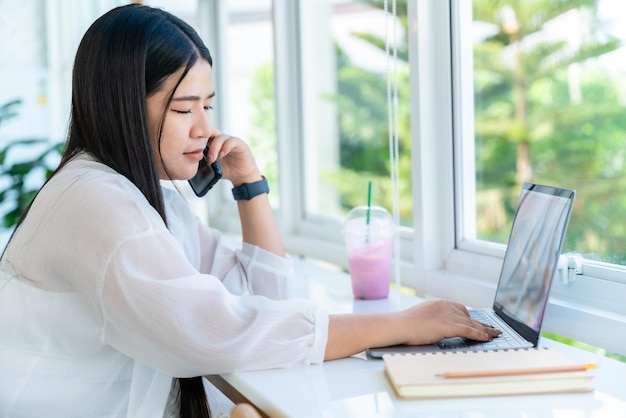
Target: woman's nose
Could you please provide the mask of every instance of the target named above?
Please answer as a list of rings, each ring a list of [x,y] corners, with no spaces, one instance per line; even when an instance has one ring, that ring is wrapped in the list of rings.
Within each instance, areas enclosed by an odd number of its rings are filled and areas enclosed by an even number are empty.
[[[212,124],[211,119],[210,110],[206,110],[202,107],[202,112],[196,112],[192,129],[191,136],[194,138],[209,138],[212,128]]]

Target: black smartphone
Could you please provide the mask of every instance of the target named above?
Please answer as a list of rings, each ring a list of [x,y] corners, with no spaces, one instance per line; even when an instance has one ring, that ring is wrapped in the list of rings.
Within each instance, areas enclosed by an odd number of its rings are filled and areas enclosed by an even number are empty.
[[[221,168],[217,162],[207,165],[206,155],[208,151],[208,147],[206,147],[203,152],[204,156],[199,163],[198,172],[194,177],[188,180],[194,193],[199,197],[203,197],[218,181],[222,176]]]

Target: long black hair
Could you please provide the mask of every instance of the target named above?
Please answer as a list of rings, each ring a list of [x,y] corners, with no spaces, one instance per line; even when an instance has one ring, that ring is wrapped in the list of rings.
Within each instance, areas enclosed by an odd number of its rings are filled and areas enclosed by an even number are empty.
[[[212,62],[209,51],[193,28],[182,20],[160,9],[133,4],[115,8],[103,15],[92,24],[82,39],[76,55],[73,70],[71,115],[68,140],[60,163],[53,176],[77,154],[84,151],[126,177],[135,184],[167,224],[163,198],[155,158],[160,152],[154,152],[148,121],[147,98],[161,89],[168,77],[183,68],[177,87],[193,64],[202,59]],[[186,418],[205,418],[211,416],[201,377],[179,378],[180,416]],[[23,213],[18,226],[28,214],[30,206]],[[165,114],[165,108],[161,120],[161,129]]]

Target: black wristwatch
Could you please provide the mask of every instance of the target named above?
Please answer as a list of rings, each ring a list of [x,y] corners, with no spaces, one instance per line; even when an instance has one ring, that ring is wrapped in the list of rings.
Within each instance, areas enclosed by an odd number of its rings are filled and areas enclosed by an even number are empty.
[[[232,189],[232,193],[235,200],[249,200],[258,195],[265,193],[269,193],[269,187],[266,178],[263,176],[262,180],[256,182],[250,183],[244,183],[239,186]]]

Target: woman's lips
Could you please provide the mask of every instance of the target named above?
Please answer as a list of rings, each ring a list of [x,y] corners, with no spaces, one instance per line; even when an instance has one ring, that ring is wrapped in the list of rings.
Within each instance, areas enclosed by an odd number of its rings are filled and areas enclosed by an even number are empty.
[[[201,149],[199,150],[194,151],[186,153],[185,154],[185,155],[199,162],[203,157],[203,150]]]

